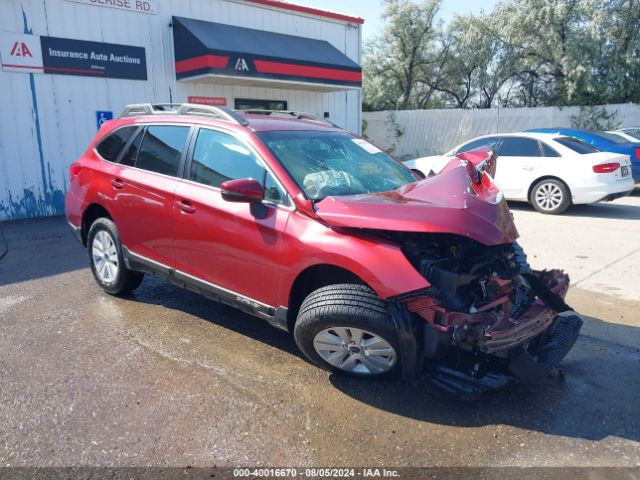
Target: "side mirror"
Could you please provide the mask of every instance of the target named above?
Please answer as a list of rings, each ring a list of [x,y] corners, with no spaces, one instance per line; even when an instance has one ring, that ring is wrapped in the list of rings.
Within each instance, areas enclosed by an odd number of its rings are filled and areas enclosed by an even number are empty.
[[[263,201],[264,197],[264,187],[256,180],[248,178],[248,179],[231,180],[223,182],[220,186],[222,198],[227,201],[231,202],[254,203],[259,203]]]

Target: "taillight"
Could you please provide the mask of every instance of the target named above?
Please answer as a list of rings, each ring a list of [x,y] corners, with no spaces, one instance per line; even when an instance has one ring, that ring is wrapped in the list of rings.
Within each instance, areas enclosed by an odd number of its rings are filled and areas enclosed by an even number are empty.
[[[77,176],[79,173],[81,169],[81,167],[79,164],[75,163],[70,166],[70,180],[73,180],[75,176]]]
[[[636,156],[636,160],[640,160],[640,148],[636,148],[635,151]]]
[[[608,163],[596,165],[592,167],[593,171],[596,173],[609,173],[613,172],[619,168],[620,164],[616,162],[612,163]]]

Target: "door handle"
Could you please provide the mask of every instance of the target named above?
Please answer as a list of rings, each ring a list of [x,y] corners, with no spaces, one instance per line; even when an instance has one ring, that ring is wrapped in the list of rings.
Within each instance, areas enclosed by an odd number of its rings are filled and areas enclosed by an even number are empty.
[[[113,188],[118,189],[122,189],[126,186],[125,185],[122,179],[118,178],[115,178],[111,180],[111,185],[112,183]]]
[[[181,201],[176,201],[176,203],[179,209],[184,213],[191,214],[196,212],[196,208],[187,200],[179,200]]]

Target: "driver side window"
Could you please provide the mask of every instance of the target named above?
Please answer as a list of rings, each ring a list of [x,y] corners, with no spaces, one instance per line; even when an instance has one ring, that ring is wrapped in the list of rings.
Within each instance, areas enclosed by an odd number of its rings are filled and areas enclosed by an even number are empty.
[[[219,188],[224,181],[249,178],[257,180],[265,187],[265,200],[276,204],[286,204],[286,194],[252,152],[242,143],[232,136],[218,131],[201,128],[198,134],[193,154],[188,178],[195,182]]]

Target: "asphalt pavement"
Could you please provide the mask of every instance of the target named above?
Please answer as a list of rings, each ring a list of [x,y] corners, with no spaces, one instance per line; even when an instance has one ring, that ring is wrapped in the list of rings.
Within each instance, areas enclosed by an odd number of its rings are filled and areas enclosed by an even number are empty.
[[[566,269],[574,281],[567,302],[588,317],[575,348],[563,362],[564,378],[548,378],[535,385],[516,385],[468,404],[449,399],[421,378],[411,383],[346,379],[318,369],[303,359],[290,336],[255,318],[153,278],[147,278],[135,294],[122,299],[103,294],[91,277],[85,251],[73,238],[62,218],[7,223],[4,230],[10,250],[0,265],[0,465],[9,466],[257,466],[640,466],[640,194],[611,203],[570,209],[563,217],[544,216],[523,205],[512,206],[522,243],[534,267],[558,267]]]

